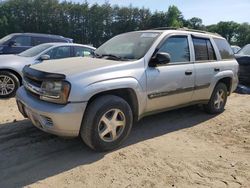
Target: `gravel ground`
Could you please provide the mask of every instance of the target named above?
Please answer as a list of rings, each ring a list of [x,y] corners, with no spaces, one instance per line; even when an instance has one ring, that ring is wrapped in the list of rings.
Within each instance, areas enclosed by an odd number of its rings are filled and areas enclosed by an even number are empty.
[[[79,138],[73,139],[63,139],[43,132],[32,126],[30,121],[23,119],[17,109],[14,99],[0,101],[0,187],[60,187],[168,187],[250,187],[250,95],[243,95],[233,94],[229,97],[225,112],[216,116],[206,114],[199,107],[195,106],[163,113],[145,118],[135,125],[129,138],[123,146],[115,151],[104,153],[97,153],[88,149]]]

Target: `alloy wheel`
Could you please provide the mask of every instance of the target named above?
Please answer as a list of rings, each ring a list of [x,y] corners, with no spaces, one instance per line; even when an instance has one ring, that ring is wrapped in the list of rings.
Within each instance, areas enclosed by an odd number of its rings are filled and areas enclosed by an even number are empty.
[[[112,109],[103,114],[99,122],[98,128],[98,132],[99,136],[103,141],[108,142],[112,142],[118,139],[122,134],[124,130],[126,123],[126,119],[124,113],[119,109]]]
[[[216,99],[215,97],[214,105],[216,109],[220,109],[224,104],[225,100],[225,92],[221,89],[219,89],[216,94]]]
[[[1,96],[5,96],[10,94],[14,91],[15,87],[15,83],[13,79],[10,77],[6,75],[0,75],[0,94]]]

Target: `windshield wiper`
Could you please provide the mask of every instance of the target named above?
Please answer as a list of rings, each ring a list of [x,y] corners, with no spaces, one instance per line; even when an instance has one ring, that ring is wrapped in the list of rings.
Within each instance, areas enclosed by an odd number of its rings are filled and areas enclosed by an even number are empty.
[[[110,57],[118,60],[122,59],[122,57],[111,54],[102,54],[101,57]]]
[[[99,58],[103,57],[102,56],[102,55],[95,52],[94,51],[94,55],[93,53],[94,57]]]
[[[99,58],[108,57],[110,59],[115,60],[119,60],[124,61],[133,60],[125,57],[118,56],[113,54],[99,54],[94,52],[94,56],[95,58]]]
[[[99,58],[108,57],[115,60],[122,60],[123,58],[119,56],[112,54],[102,54],[94,53],[94,57]]]

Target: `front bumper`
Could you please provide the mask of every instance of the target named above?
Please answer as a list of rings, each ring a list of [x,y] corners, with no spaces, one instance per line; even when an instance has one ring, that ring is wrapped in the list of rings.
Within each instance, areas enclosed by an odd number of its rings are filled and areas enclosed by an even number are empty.
[[[23,86],[17,90],[16,98],[19,110],[24,116],[29,118],[35,126],[44,131],[50,133],[61,136],[72,137],[78,137],[84,112],[87,104],[87,102],[71,103],[64,105],[55,104],[46,102],[38,99],[34,97],[27,93]]]

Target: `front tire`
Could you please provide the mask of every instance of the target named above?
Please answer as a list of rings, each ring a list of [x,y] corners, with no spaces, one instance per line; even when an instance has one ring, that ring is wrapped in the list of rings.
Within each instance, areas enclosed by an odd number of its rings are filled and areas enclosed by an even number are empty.
[[[86,144],[91,148],[98,151],[105,151],[112,150],[116,148],[121,145],[123,141],[127,138],[132,128],[133,116],[131,108],[127,102],[123,99],[119,97],[111,95],[108,95],[99,97],[89,104],[84,115],[81,127],[80,133],[81,137]]]
[[[204,105],[204,107],[207,113],[211,114],[215,114],[222,113],[226,104],[227,100],[227,86],[223,83],[218,83],[215,87],[211,97],[208,104]]]
[[[0,99],[9,98],[14,97],[18,88],[19,88],[20,84],[19,80],[16,75],[10,72],[6,71],[0,71]]]

